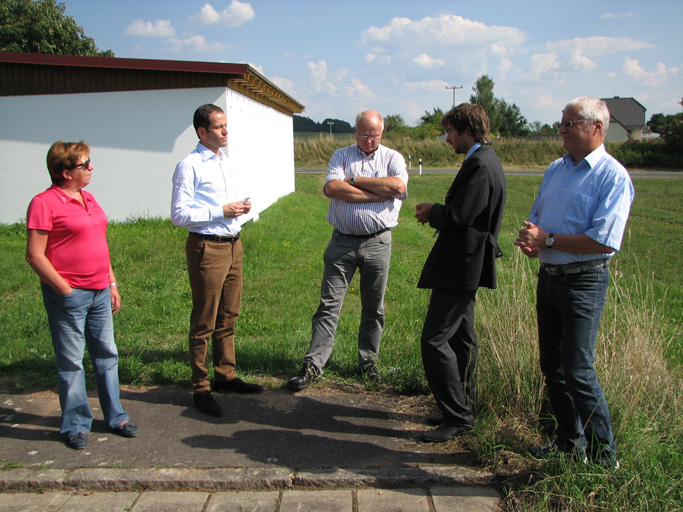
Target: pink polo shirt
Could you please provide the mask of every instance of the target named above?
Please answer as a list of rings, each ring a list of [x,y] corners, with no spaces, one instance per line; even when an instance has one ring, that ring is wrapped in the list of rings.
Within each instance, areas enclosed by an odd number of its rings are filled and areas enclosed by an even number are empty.
[[[53,185],[49,189],[35,196],[28,207],[27,218],[28,229],[49,231],[46,252],[46,256],[60,275],[74,288],[95,289],[103,289],[109,287],[109,275],[110,259],[106,236],[108,221],[105,213],[89,192],[81,190],[85,208],[76,200],[69,197],[57,185]]]

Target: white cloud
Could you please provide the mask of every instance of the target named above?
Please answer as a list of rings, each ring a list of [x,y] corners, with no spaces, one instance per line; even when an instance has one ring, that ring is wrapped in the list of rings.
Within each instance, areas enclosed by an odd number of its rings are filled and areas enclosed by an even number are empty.
[[[349,84],[343,88],[344,94],[347,98],[364,98],[373,97],[374,95],[369,87],[368,87],[359,80],[355,78],[352,78]]]
[[[167,41],[171,43],[173,51],[180,52],[201,52],[212,53],[222,51],[228,48],[228,46],[221,43],[211,43],[207,42],[204,36],[196,35],[198,36],[192,36],[184,39],[172,38]]]
[[[349,71],[344,69],[334,72],[330,72],[327,66],[327,62],[323,60],[315,62],[308,62],[309,78],[311,86],[309,89],[312,94],[316,94],[320,93],[327,94],[332,98],[337,98],[342,97],[348,99],[356,99],[360,98],[373,97],[374,95],[370,88],[357,78],[349,78]]]
[[[514,68],[514,64],[510,59],[504,58],[502,59],[501,59],[497,68],[499,74],[503,76],[505,76],[508,72]]]
[[[615,13],[609,12],[602,15],[601,16],[602,19],[619,19],[630,18],[634,16],[633,12],[629,11],[621,13]]]
[[[364,31],[358,45],[366,47],[370,55],[389,56],[394,63],[407,65],[425,61],[422,55],[427,55],[441,66],[449,65],[467,60],[474,67],[476,62],[486,62],[492,56],[501,57],[519,52],[527,37],[524,32],[514,27],[490,26],[483,23],[469,20],[456,15],[446,14],[437,17],[428,17],[414,21],[407,18],[393,18],[388,25],[381,27],[371,27]]]
[[[149,21],[146,22],[142,19],[135,19],[128,27],[125,32],[125,34],[142,37],[171,37],[175,35],[175,29],[168,20],[158,20],[153,23]]]
[[[553,53],[544,53],[542,54],[534,54],[531,58],[529,66],[529,73],[531,78],[538,79],[542,78],[543,76],[554,72],[560,68],[557,54]]]
[[[197,15],[191,16],[192,20],[204,25],[208,25],[219,24],[231,27],[238,27],[252,20],[255,16],[255,12],[251,4],[241,2],[238,0],[232,0],[231,4],[223,11],[219,12],[209,3],[205,4]]]
[[[613,38],[601,36],[595,36],[586,38],[576,38],[545,43],[549,51],[560,54],[568,54],[572,55],[572,60],[579,61],[585,59],[592,60],[599,57],[616,54],[616,53],[656,48],[656,45],[643,41],[628,37],[623,37]]]
[[[445,62],[442,60],[437,58],[433,58],[426,54],[423,53],[411,60],[410,63],[422,68],[431,68],[444,66]]]
[[[665,64],[661,62],[656,63],[653,71],[648,71],[643,68],[637,59],[632,59],[627,57],[622,68],[625,74],[634,80],[639,84],[649,87],[655,87],[663,85],[668,79],[671,76],[677,77],[680,72],[680,68],[676,67],[667,68]]]
[[[291,95],[296,93],[295,85],[293,80],[287,78],[277,77],[275,76],[270,79],[277,87]]]

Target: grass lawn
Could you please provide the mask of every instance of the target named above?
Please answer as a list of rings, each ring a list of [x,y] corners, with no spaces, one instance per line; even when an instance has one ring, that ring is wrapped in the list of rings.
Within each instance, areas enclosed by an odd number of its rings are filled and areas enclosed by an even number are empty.
[[[683,412],[683,350],[680,336],[683,317],[682,237],[683,233],[683,179],[634,178],[636,195],[623,248],[612,263],[612,281],[596,350],[598,373],[612,411],[622,468],[614,477],[589,467],[568,471],[566,460],[539,465],[524,454],[528,444],[543,442],[550,429],[536,351],[534,292],[537,261],[524,258],[512,244],[522,220],[526,218],[542,178],[534,176],[508,176],[508,202],[500,238],[504,255],[499,262],[499,289],[479,291],[476,315],[480,344],[480,396],[482,408],[471,446],[482,464],[503,475],[532,475],[522,487],[512,485],[509,503],[516,510],[681,510],[683,506],[683,431],[680,420]],[[243,310],[236,329],[239,373],[274,387],[298,370],[309,342],[311,318],[318,304],[323,254],[332,228],[324,221],[328,203],[322,194],[323,174],[296,175],[296,193],[283,198],[242,229],[245,257]],[[109,243],[124,305],[115,318],[121,382],[130,385],[188,384],[190,375],[186,348],[191,300],[184,256],[186,230],[173,227],[169,220],[141,219],[109,226]],[[421,362],[419,340],[429,292],[415,288],[422,266],[433,243],[433,230],[416,222],[412,215],[417,201],[442,201],[453,175],[410,176],[409,195],[401,212],[401,224],[394,231],[393,255],[386,300],[386,326],[379,365],[386,385],[405,393],[427,393]],[[23,259],[26,241],[25,225],[0,225],[0,389],[55,389],[54,359],[37,277]],[[356,336],[359,320],[359,291],[356,277],[345,300],[334,350],[323,381],[356,381]]]

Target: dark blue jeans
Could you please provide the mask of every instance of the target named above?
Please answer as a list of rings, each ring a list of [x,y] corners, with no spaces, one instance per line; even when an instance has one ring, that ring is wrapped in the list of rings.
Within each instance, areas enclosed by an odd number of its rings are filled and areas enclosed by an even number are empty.
[[[616,451],[609,412],[602,388],[597,380],[593,364],[595,359],[594,351],[596,338],[606,297],[610,271],[606,267],[562,276],[550,276],[542,268],[539,272],[537,292],[537,306],[541,371],[545,377],[551,405],[557,422],[556,443],[561,449],[569,450],[575,446],[586,447],[590,456],[596,458],[613,455]]]

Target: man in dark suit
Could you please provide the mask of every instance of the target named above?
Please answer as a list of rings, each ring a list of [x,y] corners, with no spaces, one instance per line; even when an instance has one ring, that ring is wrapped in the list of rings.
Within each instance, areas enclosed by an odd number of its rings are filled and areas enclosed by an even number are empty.
[[[422,434],[422,440],[429,442],[444,442],[473,429],[474,421],[473,407],[476,401],[476,368],[478,349],[474,325],[474,305],[478,287],[496,288],[495,258],[502,256],[497,240],[500,229],[506,195],[506,183],[501,164],[493,149],[486,145],[489,136],[490,122],[483,107],[473,104],[461,104],[444,115],[442,122],[448,141],[456,153],[467,155],[445,198],[445,204],[433,203],[420,203],[416,205],[416,218],[423,224],[427,223],[437,230],[438,236],[424,266],[418,287],[433,289],[423,328],[421,340],[423,363],[428,383],[441,411],[442,416],[431,416],[428,421],[439,428]]]

